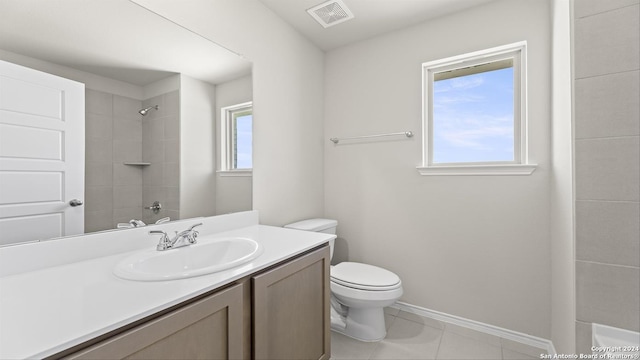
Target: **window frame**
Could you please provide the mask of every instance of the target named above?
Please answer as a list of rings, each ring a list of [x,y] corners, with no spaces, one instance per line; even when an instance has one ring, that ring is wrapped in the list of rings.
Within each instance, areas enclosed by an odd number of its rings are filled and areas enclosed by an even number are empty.
[[[423,141],[422,152],[422,165],[417,167],[420,175],[530,175],[535,169],[537,165],[529,163],[528,154],[527,109],[527,94],[526,41],[515,43],[437,60],[423,63],[422,68],[423,109],[422,118]],[[433,94],[434,74],[507,60],[512,58],[514,77],[514,161],[506,161],[464,162],[433,163]]]
[[[253,105],[252,101],[242,103],[224,107],[221,108],[220,134],[219,138],[220,144],[220,169],[218,172],[220,176],[252,176],[252,168],[233,168],[234,145],[235,143],[233,134],[234,124],[234,119],[239,116],[243,116],[245,112],[250,111],[253,115]]]

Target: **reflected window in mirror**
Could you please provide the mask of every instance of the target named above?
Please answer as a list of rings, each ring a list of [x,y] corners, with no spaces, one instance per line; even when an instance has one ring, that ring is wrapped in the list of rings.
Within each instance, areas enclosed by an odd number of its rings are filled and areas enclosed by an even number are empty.
[[[221,137],[220,141],[221,147],[220,151],[221,155],[221,172],[236,176],[250,176],[252,168],[252,124],[253,120],[252,109],[252,102],[247,102],[222,108],[221,125]]]

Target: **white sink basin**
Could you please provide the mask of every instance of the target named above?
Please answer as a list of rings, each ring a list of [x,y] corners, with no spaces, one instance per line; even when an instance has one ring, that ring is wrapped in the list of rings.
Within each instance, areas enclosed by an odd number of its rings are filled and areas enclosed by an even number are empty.
[[[226,270],[250,262],[262,253],[262,248],[256,241],[246,238],[221,238],[165,251],[147,250],[136,253],[120,261],[115,267],[113,272],[117,276],[124,279],[142,281],[155,281],[181,279],[203,275]]]

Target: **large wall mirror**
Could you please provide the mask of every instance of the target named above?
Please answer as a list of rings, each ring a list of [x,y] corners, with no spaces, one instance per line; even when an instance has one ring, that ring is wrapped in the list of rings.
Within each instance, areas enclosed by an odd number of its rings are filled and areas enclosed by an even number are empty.
[[[0,60],[76,81],[84,84],[84,139],[64,138],[62,142],[82,142],[84,147],[83,210],[82,227],[85,233],[121,229],[164,221],[237,212],[252,209],[252,185],[251,158],[252,128],[252,86],[251,63],[242,57],[128,0],[91,1],[81,0],[3,0],[0,4]],[[19,206],[14,198],[1,195],[10,193],[13,179],[2,167],[16,159],[8,159],[6,154],[0,154],[0,217],[0,246],[68,235],[62,226],[43,236],[36,214],[13,216],[11,210]],[[0,132],[15,125],[0,121]],[[60,207],[69,205],[69,200],[61,194]],[[0,116],[7,118],[7,108],[0,108]],[[39,186],[22,181],[22,188]],[[225,144],[225,156],[221,156],[221,144]],[[227,110],[243,108],[242,114]]]

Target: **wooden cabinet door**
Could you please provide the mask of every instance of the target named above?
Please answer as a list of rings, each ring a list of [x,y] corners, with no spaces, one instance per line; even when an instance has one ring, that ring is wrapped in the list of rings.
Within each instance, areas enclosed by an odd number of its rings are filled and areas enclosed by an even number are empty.
[[[253,309],[254,328],[253,351],[255,359],[330,359],[330,310],[329,306],[330,292],[329,276],[330,262],[329,247],[327,246],[252,278],[254,296]]]
[[[221,291],[118,335],[79,352],[72,354],[68,359],[239,359],[243,358],[242,338],[243,334],[242,324],[243,320],[242,291],[242,285],[240,284]]]

